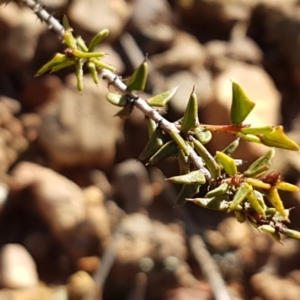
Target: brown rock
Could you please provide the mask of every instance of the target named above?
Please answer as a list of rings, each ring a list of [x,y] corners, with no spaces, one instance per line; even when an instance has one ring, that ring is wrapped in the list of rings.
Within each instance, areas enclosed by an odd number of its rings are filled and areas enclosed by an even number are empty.
[[[203,66],[205,59],[205,53],[204,49],[200,43],[191,35],[185,32],[178,31],[175,36],[170,49],[162,53],[151,56],[151,61],[158,70],[167,73],[174,72],[182,70],[188,70],[195,71],[199,70]]]
[[[101,191],[95,186],[90,186],[84,190],[85,197],[87,202],[86,206],[86,215],[87,221],[91,223],[95,231],[96,235],[101,242],[102,243],[106,243],[108,238],[109,238],[111,233],[109,215],[104,205],[104,197]],[[101,220],[101,222],[98,221]]]
[[[64,287],[62,286],[51,288],[44,286],[39,286],[37,287],[26,289],[19,289],[15,290],[9,289],[1,289],[0,292],[0,299],[5,300],[42,300],[40,299],[47,300],[53,300],[55,296],[55,300],[62,300],[66,299],[67,295],[67,294]]]
[[[19,119],[14,116],[16,114],[21,110],[20,105],[17,101],[7,97],[2,96],[0,99],[0,157],[0,173],[6,172],[11,165],[16,161],[20,153],[24,152],[28,146],[28,142],[24,135],[23,128],[22,124]]]
[[[282,107],[282,119],[283,125],[290,130],[295,124],[294,120],[300,112],[298,102],[294,100],[298,98],[300,83],[300,73],[299,44],[296,42],[299,38],[299,30],[300,26],[299,9],[296,0],[291,0],[287,1],[275,1],[274,5],[261,4],[254,9],[251,18],[248,31],[249,36],[257,42],[264,51],[264,65],[269,74],[270,73],[283,96]]]
[[[77,265],[79,269],[89,273],[90,274],[96,271],[99,266],[100,262],[100,258],[96,256],[91,256],[87,257],[82,257],[77,261]]]
[[[187,253],[185,238],[181,229],[178,225],[172,224],[166,225],[159,222],[153,222],[145,215],[138,213],[134,213],[123,218],[118,227],[117,232],[120,237],[118,241],[118,251],[115,259],[115,263],[111,271],[111,281],[106,284],[112,287],[111,293],[116,295],[126,291],[132,284],[138,271],[149,272],[149,294],[151,299],[161,299],[167,290],[171,287],[195,283],[195,279],[185,261]],[[116,278],[122,278],[121,282]],[[160,284],[163,280],[164,284]]]
[[[266,300],[293,300],[298,298],[300,294],[300,287],[293,282],[284,278],[281,278],[275,275],[264,272],[265,273],[259,273],[255,275],[251,278],[251,284],[253,288],[256,295],[261,297]]]
[[[230,42],[228,42],[217,40],[213,40],[209,42],[205,45],[207,56],[207,60],[211,70],[217,73],[225,71],[232,64],[232,60],[244,62],[257,65],[261,65],[263,53],[253,40],[244,37],[232,39]]]
[[[213,37],[219,39],[228,39],[232,29],[237,22],[246,22],[249,18],[253,8],[262,2],[267,5],[291,6],[296,0],[283,1],[271,0],[234,0],[230,1],[216,0],[205,0],[193,1],[181,0],[176,2],[176,10],[180,18],[181,23],[193,29],[200,38],[208,40]]]
[[[110,32],[110,39],[115,39],[122,31],[128,19],[130,14],[130,9],[125,0],[110,1],[108,0],[99,1],[95,0],[88,1],[90,2],[80,0],[82,1],[74,1],[70,6],[68,15],[73,22],[82,29],[86,31],[94,34],[101,30],[107,28]]]
[[[207,300],[212,298],[209,288],[203,283],[199,283],[198,285],[193,288],[185,288],[179,287],[181,288],[172,289],[167,292],[166,299],[169,300],[189,300],[198,299]]]
[[[155,53],[160,49],[167,48],[175,37],[175,33],[171,23],[172,16],[172,12],[168,1],[164,0],[155,0],[151,1],[143,0],[134,0],[133,5],[132,15],[130,20],[129,29],[139,44],[142,48],[143,52],[150,53],[150,54]]]
[[[20,192],[25,189],[30,189],[32,196],[35,200],[38,209],[50,227],[55,236],[68,248],[68,240],[72,235],[72,231],[84,220],[86,215],[85,206],[85,198],[80,188],[75,184],[66,178],[51,170],[32,163],[23,162],[17,165],[12,172],[12,190]]]
[[[250,227],[246,224],[239,224],[235,218],[227,218],[221,222],[218,226],[217,231],[207,230],[205,234],[208,241],[214,248],[221,252],[230,249],[235,249],[241,247],[242,244],[249,244],[249,239],[251,238],[251,234]]]
[[[258,65],[262,62],[263,56],[262,50],[258,47],[258,46],[252,39],[245,37],[241,38],[238,38],[234,39],[229,43],[227,51],[229,57],[235,60]]]
[[[23,105],[29,109],[38,110],[39,106],[50,101],[52,101],[58,98],[57,94],[62,88],[62,82],[57,76],[53,75],[45,75],[29,82],[24,89],[20,100]]]
[[[149,243],[149,237],[151,237],[152,231],[152,224],[150,219],[145,216],[141,214],[135,213],[137,214],[132,214],[124,218],[120,224],[120,227],[125,234],[124,238],[121,243],[120,250],[117,254],[117,261],[123,265],[128,263],[133,264],[140,261],[143,257],[148,256],[151,250],[150,250],[154,245]]]
[[[121,163],[116,166],[114,171],[115,183],[115,188],[118,195],[121,199],[122,205],[127,213],[136,212],[149,206],[153,200],[153,194],[152,189],[147,171],[145,167],[140,163],[135,160],[128,160],[122,163]]]
[[[124,71],[125,67],[124,63],[118,53],[114,50],[112,46],[107,43],[102,43],[96,48],[95,52],[96,51],[107,53],[101,60],[104,63],[114,66],[117,71],[118,74],[122,74]]]
[[[0,19],[3,25],[3,31],[6,34],[1,34],[0,43],[2,46],[0,50],[0,58],[1,66],[9,70],[18,72],[20,69],[24,70],[24,66],[33,59],[38,37],[45,28],[42,23],[36,21],[36,17],[30,10],[25,7],[19,6],[14,3],[10,3],[5,9],[1,6],[0,15]]]
[[[41,126],[39,140],[42,145],[48,154],[50,159],[50,164],[57,168],[69,166],[88,165],[96,165],[100,168],[106,169],[111,168],[116,151],[115,147],[117,140],[122,136],[122,123],[120,119],[113,117],[119,109],[107,102],[106,97],[107,86],[103,81],[99,82],[99,88],[95,85],[90,77],[84,77],[84,94],[80,95],[78,91],[74,89],[75,79],[72,75],[69,80],[69,86],[61,89],[56,100],[48,103],[44,108],[41,114]]]
[[[149,256],[157,261],[162,261],[169,256],[174,256],[181,261],[185,259],[187,253],[183,233],[180,227],[176,225],[171,226],[167,226],[159,222],[153,222],[144,215],[136,213],[137,214],[132,214],[124,218],[120,224],[120,229],[124,236],[124,238],[121,242],[120,250],[117,256],[118,261],[126,264],[130,263],[139,262],[144,257]]]
[[[38,276],[35,263],[30,255],[27,251],[22,245],[16,244],[8,244],[2,247],[0,257],[0,265],[1,283],[2,287],[7,288],[15,289],[22,288],[30,288],[34,287],[38,285]]]
[[[77,272],[69,277],[67,287],[68,295],[70,300],[79,300],[83,298],[86,295],[92,292],[95,288],[95,284],[93,280],[89,274],[84,271],[77,271]]]

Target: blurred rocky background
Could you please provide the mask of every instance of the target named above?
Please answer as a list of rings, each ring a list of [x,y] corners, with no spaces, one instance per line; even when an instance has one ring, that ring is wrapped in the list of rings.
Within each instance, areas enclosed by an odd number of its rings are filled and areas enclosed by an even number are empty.
[[[259,300],[300,300],[300,242],[292,239],[284,239],[282,244],[244,224],[239,224],[230,214],[207,211],[189,204],[184,208],[172,208],[178,188],[166,183],[163,178],[177,174],[176,162],[168,160],[155,167],[146,167],[136,159],[147,141],[147,126],[143,115],[136,111],[126,121],[113,117],[117,111],[105,99],[106,92],[110,89],[104,81],[95,86],[88,74],[84,78],[84,93],[77,93],[73,70],[65,70],[38,78],[33,77],[37,70],[58,51],[63,49],[62,42],[27,8],[12,3],[0,7],[0,285],[0,300],[89,300],[93,299],[166,300],[214,299],[216,292],[205,274],[205,263],[197,258],[205,246],[194,247],[191,238],[191,232],[201,235],[210,253],[207,262],[214,260],[218,266],[232,299]],[[144,97],[179,85],[179,89],[167,109],[167,119],[174,121],[181,117],[194,84],[200,107],[199,117],[202,123],[227,124],[231,95],[231,80],[238,82],[256,103],[256,108],[247,121],[256,125],[284,125],[287,134],[300,144],[300,0],[295,0],[84,0],[40,0],[58,20],[67,14],[75,33],[87,41],[101,29],[108,28],[111,34],[99,48],[110,54],[104,59],[117,68],[120,75],[126,80],[147,53],[152,66]],[[286,181],[296,184],[300,181],[300,154],[277,150],[273,168],[281,172]],[[285,207],[295,207],[291,212],[291,228],[300,229],[300,194],[283,194]],[[267,148],[243,142],[235,156],[250,162],[265,152]],[[212,153],[225,147],[233,138],[229,135],[216,134],[208,146]],[[216,300],[229,299],[224,295]]]

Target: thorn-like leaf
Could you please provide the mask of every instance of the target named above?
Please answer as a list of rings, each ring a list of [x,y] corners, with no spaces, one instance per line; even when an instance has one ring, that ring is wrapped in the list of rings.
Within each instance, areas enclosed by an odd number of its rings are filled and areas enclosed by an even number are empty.
[[[247,219],[247,218],[244,212],[236,210],[234,212],[236,218],[239,223],[244,223]]]
[[[176,92],[178,88],[178,86],[174,88],[157,95],[150,98],[147,101],[150,106],[160,107],[164,107],[167,103],[167,102],[171,100],[171,99],[174,95]]]
[[[260,204],[253,191],[250,191],[248,195],[247,196],[248,202],[249,200],[250,205],[259,215],[264,216],[265,216],[265,210]]]
[[[285,182],[281,181],[282,182],[279,182],[276,186],[277,189],[285,191],[295,192],[299,192],[299,187],[295,185]]]
[[[281,148],[289,150],[299,151],[299,146],[293,141],[286,136],[283,130],[283,126],[276,126],[272,132],[260,136],[261,143],[270,147],[274,147]]]
[[[122,119],[127,119],[131,114],[133,110],[134,106],[130,103],[127,102],[123,108],[116,114],[114,115],[120,117]]]
[[[192,93],[191,93],[187,107],[185,111],[185,113],[182,119],[181,127],[181,131],[185,133],[194,128],[199,124],[198,113],[198,103],[196,95],[193,88],[193,90]]]
[[[65,14],[62,19],[62,23],[65,31],[69,30],[73,30],[72,29],[70,26],[68,18]]]
[[[220,163],[224,169],[226,173],[230,176],[233,176],[237,174],[237,167],[235,163],[234,159],[233,159],[224,153],[222,152],[217,151],[216,156],[216,158]]]
[[[76,38],[76,42],[79,49],[80,48],[82,51],[87,52],[88,52],[88,48],[83,39],[79,36],[79,37]]]
[[[212,198],[212,197],[224,195],[228,190],[229,187],[227,183],[222,183],[221,185],[214,189],[209,191],[205,196],[205,198]]]
[[[211,140],[212,136],[212,132],[202,127],[196,127],[193,131],[195,137],[200,143],[204,145],[208,143]]]
[[[148,135],[149,139],[150,139],[152,135],[155,131],[157,127],[157,125],[155,121],[147,117],[148,129]]]
[[[104,63],[102,62],[98,59],[93,57],[93,58],[88,59],[90,60],[90,62],[94,63],[97,67],[106,69],[112,72],[116,72],[116,71],[115,67],[112,66]]]
[[[232,94],[231,115],[231,123],[236,125],[240,124],[244,123],[243,122],[255,106],[255,103],[248,98],[243,90],[237,83],[233,82],[232,83]]]
[[[269,225],[265,224],[267,225],[262,225],[257,228],[268,233],[275,233],[276,231],[276,230],[273,226]]]
[[[281,236],[279,232],[275,231],[274,233],[270,233],[271,236],[277,241],[282,244],[281,240]]]
[[[69,61],[69,60],[64,54],[56,53],[54,57],[47,63],[43,66],[39,70],[36,74],[35,76],[39,76],[50,70],[54,67],[62,63]]]
[[[75,65],[75,60],[67,60],[67,61],[60,63],[56,65],[51,68],[51,73],[54,72],[58,71],[67,67]]]
[[[99,82],[98,74],[97,69],[94,63],[93,63],[89,61],[87,64],[89,71],[95,84],[98,84]]]
[[[272,205],[282,216],[286,221],[289,221],[288,215],[285,209],[284,208],[282,201],[278,193],[278,190],[274,187],[267,191],[266,191],[265,195],[266,195],[269,201]]]
[[[188,184],[186,185],[197,184],[202,185],[206,182],[205,177],[201,171],[199,170],[195,170],[197,171],[193,171],[187,174],[176,176],[169,178],[166,180],[173,182],[171,183],[180,184]]]
[[[246,178],[246,182],[253,186],[254,187],[260,189],[265,189],[267,190],[271,188],[271,185],[268,183],[266,183],[258,179],[254,178],[249,177],[251,178]]]
[[[93,52],[98,45],[108,36],[109,32],[109,30],[107,29],[105,29],[99,32],[99,33],[95,35],[89,44],[88,49],[89,52]]]
[[[258,202],[264,211],[266,215],[266,213],[267,207],[265,203],[263,194],[260,192],[254,189],[253,191],[254,195],[256,198]]]
[[[177,144],[172,140],[163,145],[150,159],[148,163],[149,164],[155,164],[161,160],[171,157],[178,156],[179,152],[179,150]]]
[[[300,232],[286,228],[282,227],[284,228],[281,228],[280,232],[285,235],[289,237],[294,238],[300,240]]]
[[[228,211],[231,211],[236,210],[237,206],[241,204],[246,198],[248,195],[252,190],[252,188],[248,183],[244,182],[243,182],[237,190],[231,203],[230,204]]]
[[[249,177],[258,177],[266,172],[270,167],[271,162],[275,154],[275,152],[274,148],[273,148],[269,150],[269,151],[259,158],[249,166],[249,168],[243,174]]]
[[[189,154],[189,150],[186,142],[181,136],[178,132],[173,131],[172,130],[169,134],[171,138],[175,141],[179,148],[183,151],[186,156],[190,155]]]
[[[224,149],[221,151],[228,156],[231,156],[237,148],[239,146],[240,138],[235,139],[233,142],[232,142]]]
[[[192,197],[199,192],[200,186],[198,185],[183,185],[179,194],[176,199],[174,207],[180,206],[185,204],[187,202],[186,199],[186,198],[190,198]]]
[[[70,29],[68,30],[66,30],[64,36],[64,41],[69,48],[73,50],[76,49],[77,49],[77,42],[75,38],[72,33],[72,30]]]
[[[108,92],[106,96],[106,99],[112,104],[116,106],[123,107],[125,106],[127,102],[126,97],[125,95],[116,94],[114,93]]]
[[[190,170],[191,164],[188,156],[184,154],[184,152],[179,148],[178,154],[178,158],[177,160],[179,168],[179,174],[186,174],[192,171]]]
[[[83,67],[84,63],[82,59],[77,59],[75,63],[76,69],[77,88],[79,92],[82,92],[83,88]]]
[[[144,160],[148,158],[149,156],[153,155],[156,151],[162,147],[163,143],[163,137],[162,130],[159,128],[157,128],[150,138],[147,144],[144,149],[139,156],[139,160]]]
[[[102,58],[107,54],[103,52],[85,52],[75,49],[72,51],[72,53],[75,57],[82,58],[87,58],[85,59],[92,58]]]
[[[261,144],[261,140],[258,136],[250,134],[243,134],[239,132],[240,133],[236,133],[236,136],[241,138],[250,142],[253,142]]]
[[[255,135],[260,134],[266,134],[271,133],[274,129],[274,127],[272,126],[265,126],[263,127],[246,127],[241,129],[241,132],[244,134],[251,134]]]
[[[148,73],[148,67],[147,60],[146,58],[143,62],[133,74],[130,78],[129,81],[127,88],[130,91],[142,91],[145,89]]]
[[[199,154],[205,163],[213,178],[216,178],[220,176],[220,168],[214,158],[208,151],[198,140],[194,139],[193,142],[196,152]]]
[[[199,206],[210,209],[214,210],[223,211],[227,211],[229,207],[229,197],[226,195],[220,195],[222,196],[218,196],[210,198],[188,198],[185,200],[190,201]],[[240,209],[242,208],[240,207],[239,207]]]

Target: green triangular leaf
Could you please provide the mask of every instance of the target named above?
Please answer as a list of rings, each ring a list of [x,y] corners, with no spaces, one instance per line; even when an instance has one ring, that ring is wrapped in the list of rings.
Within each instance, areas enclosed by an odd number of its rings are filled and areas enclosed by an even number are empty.
[[[88,51],[91,52],[93,52],[98,45],[108,36],[109,32],[109,30],[108,29],[104,29],[95,35],[91,41],[88,47]]]
[[[236,83],[232,81],[232,94],[231,115],[231,123],[236,125],[240,124],[244,123],[243,122],[255,106],[255,103],[248,98],[241,87]]]
[[[205,196],[205,198],[209,198],[223,195],[228,191],[229,187],[230,186],[226,183],[223,183],[217,187],[216,188],[209,191],[207,193]]]
[[[257,177],[261,175],[267,171],[270,168],[270,164],[275,154],[275,150],[272,148],[266,153],[251,164],[248,169],[243,174],[249,177]]]
[[[166,105],[169,100],[173,97],[176,92],[178,88],[178,86],[174,88],[157,95],[150,98],[147,101],[150,106],[163,107]]]
[[[149,160],[148,164],[155,164],[159,161],[170,157],[178,156],[179,154],[179,150],[177,145],[175,141],[171,140],[162,146]]]
[[[39,76],[50,70],[54,67],[62,63],[69,61],[69,59],[64,54],[56,53],[54,57],[52,59],[39,69],[35,76]]]
[[[210,198],[188,198],[185,200],[190,201],[199,206],[202,207],[214,210],[223,211],[227,211],[229,207],[229,197],[226,195],[220,195],[222,196],[217,196]]]
[[[205,163],[213,178],[215,179],[219,177],[220,175],[220,167],[217,163],[213,156],[210,153],[198,140],[194,139],[193,142],[196,152],[199,154]]]
[[[131,114],[133,110],[134,106],[133,107],[132,103],[126,103],[126,105],[116,114],[114,115],[120,117],[121,119],[125,119],[129,117]]]
[[[190,198],[192,197],[199,192],[200,185],[183,185],[179,194],[176,199],[174,207],[180,206],[186,203],[186,198]]]
[[[248,195],[253,189],[252,188],[248,183],[244,182],[239,186],[239,187],[236,192],[231,203],[230,204],[228,211],[232,211],[236,209],[238,205],[240,205],[245,199]]]
[[[65,14],[62,19],[62,23],[63,23],[64,30],[70,30],[71,29],[68,18]]]
[[[195,138],[203,144],[203,145],[208,143],[211,139],[212,138],[212,134],[211,131],[207,130],[206,128],[200,127],[196,127],[193,131]]]
[[[270,133],[274,130],[274,126],[266,126],[262,127],[250,127],[242,128],[241,131],[244,134],[251,134],[255,135],[260,134],[266,134]]]
[[[188,185],[195,184],[203,185],[206,181],[204,174],[199,170],[197,170],[186,174],[172,177],[167,179],[173,183],[178,184],[184,184]]]
[[[163,137],[162,130],[159,128],[157,128],[153,134],[151,136],[147,144],[144,149],[139,156],[139,160],[143,160],[154,154],[163,144]]]
[[[234,176],[236,173],[237,175],[237,167],[235,163],[234,159],[233,159],[224,153],[222,152],[217,151],[216,156],[217,159],[220,163],[224,169],[227,174],[231,176]]]
[[[146,58],[143,62],[133,74],[130,78],[129,81],[127,88],[130,91],[143,91],[145,88],[147,78],[148,74],[148,66]]]
[[[232,142],[224,149],[221,151],[225,154],[229,156],[231,156],[237,148],[239,146],[240,138],[235,139],[233,142]]]
[[[116,106],[123,107],[128,103],[126,96],[114,93],[108,92],[106,96],[106,99],[112,104]]]
[[[193,88],[193,90],[192,93],[191,93],[187,107],[184,115],[182,121],[181,127],[181,131],[186,133],[187,132],[192,129],[196,127],[197,124],[199,124],[198,115],[198,103],[196,95]]]
[[[265,134],[262,136],[260,136],[261,143],[268,146],[273,147],[281,148],[290,150],[299,151],[299,146],[289,138],[285,135],[284,131],[282,126],[278,126],[274,128],[274,130],[270,133]]]

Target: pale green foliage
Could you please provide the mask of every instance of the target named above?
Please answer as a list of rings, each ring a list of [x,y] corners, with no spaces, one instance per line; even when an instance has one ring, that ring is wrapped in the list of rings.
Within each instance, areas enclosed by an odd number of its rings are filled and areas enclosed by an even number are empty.
[[[281,234],[291,237],[300,238],[300,233],[286,228],[285,222],[289,221],[289,210],[285,209],[278,190],[298,191],[298,187],[282,181],[280,174],[275,172],[267,173],[275,153],[275,148],[281,148],[295,151],[299,151],[299,146],[286,136],[281,126],[272,126],[256,127],[243,123],[256,105],[236,82],[232,82],[232,102],[230,114],[231,124],[225,125],[216,125],[200,124],[198,117],[198,101],[193,89],[189,99],[186,110],[181,120],[173,123],[172,130],[170,125],[164,126],[158,121],[154,122],[149,116],[149,109],[154,111],[157,106],[164,107],[176,92],[177,87],[153,96],[145,101],[149,125],[149,141],[138,158],[143,161],[148,160],[149,165],[170,157],[175,157],[179,163],[180,174],[167,179],[176,184],[181,184],[182,188],[175,202],[175,206],[182,205],[189,201],[206,208],[215,210],[233,212],[238,222],[244,222],[248,220],[253,226],[271,234],[277,241],[281,241]],[[47,71],[55,71],[61,68],[75,65],[79,92],[83,90],[83,65],[87,63],[96,84],[97,82],[97,69],[106,68],[114,72],[113,67],[104,64],[99,61],[106,54],[94,52],[95,47],[108,35],[108,30],[103,30],[94,37],[88,47],[80,37],[74,38],[66,17],[64,23],[65,32],[64,41],[68,47],[64,54],[56,54],[53,59],[40,69],[36,75],[40,75]],[[135,105],[135,101],[139,98],[136,92],[145,90],[148,71],[148,66],[146,58],[129,79],[127,88],[120,93],[107,93],[107,100],[112,104],[123,108],[116,115],[123,118],[129,117]],[[231,157],[239,145],[240,138],[253,142],[263,144],[272,148],[259,158],[242,174],[239,170],[240,161]],[[212,139],[212,135],[215,131],[233,134],[238,138],[222,151],[212,155],[204,145]],[[202,198],[197,197],[201,187]],[[269,202],[273,207],[268,207]]]

